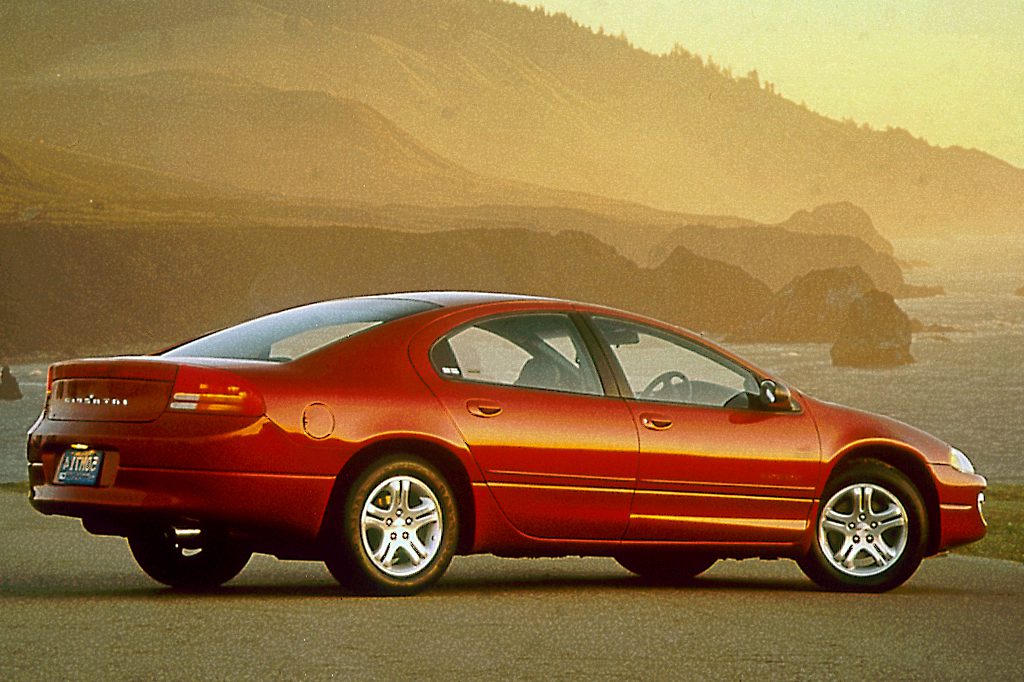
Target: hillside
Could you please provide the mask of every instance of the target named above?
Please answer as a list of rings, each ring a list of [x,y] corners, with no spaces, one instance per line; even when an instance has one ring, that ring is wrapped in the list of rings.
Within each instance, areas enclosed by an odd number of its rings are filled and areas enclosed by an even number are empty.
[[[209,220],[218,213],[237,217],[248,210],[264,212],[270,202],[260,201],[256,196],[231,187],[210,185],[178,176],[155,172],[141,167],[112,162],[90,155],[38,143],[0,139],[0,221],[25,221],[41,219],[51,222],[68,221],[78,223],[144,222],[168,218]]]
[[[482,227],[521,234],[524,230],[546,233],[583,232],[594,236],[640,265],[655,267],[662,264],[680,244],[706,258],[735,265],[776,290],[795,276],[826,267],[858,265],[868,272],[879,287],[897,295],[910,293],[892,256],[870,249],[860,238],[837,234],[797,234],[780,226],[767,226],[737,219],[665,213],[664,223],[645,222],[651,212],[639,211],[637,217],[622,218],[576,208],[496,204],[456,207],[427,207],[407,205],[322,204],[266,197],[227,186],[213,185],[38,143],[23,143],[0,139],[0,224],[89,225],[135,229],[143,225],[191,225],[198,229],[216,229],[240,225],[273,226],[299,231],[312,226],[335,226],[340,230],[359,227],[402,232],[445,233],[450,241]],[[836,214],[834,207],[820,207],[791,218],[809,232],[857,228],[857,221],[815,221],[814,216]],[[612,201],[593,207],[615,213]],[[761,254],[761,258],[750,259],[750,252]]]
[[[141,226],[190,225],[199,230],[239,226],[275,226],[301,234],[308,227],[333,226],[340,230],[370,228],[399,232],[439,233],[438,238],[454,241],[483,227],[521,235],[525,230],[551,234],[578,232],[591,234],[634,262],[647,267],[661,266],[680,244],[707,259],[733,265],[777,290],[792,278],[817,269],[857,265],[869,272],[876,286],[896,295],[913,295],[891,255],[870,249],[860,238],[837,234],[798,234],[787,229],[727,218],[666,213],[664,224],[644,222],[644,210],[635,218],[624,218],[573,208],[496,204],[456,207],[427,207],[407,205],[322,204],[267,197],[226,186],[217,186],[37,143],[23,143],[0,139],[0,224],[85,225],[137,229]],[[832,207],[820,207],[794,217],[805,230],[828,231],[837,227],[836,221],[815,222],[813,216],[836,215]]]
[[[699,330],[730,332],[759,311],[772,295],[767,287],[738,268],[676,249],[659,268],[642,268],[591,236],[576,232],[546,234],[514,229],[481,229],[411,234],[378,229],[326,227],[304,229],[238,226],[213,230],[187,226],[158,225],[119,229],[114,227],[0,224],[0,359],[37,354],[76,355],[86,353],[142,352],[283,307],[321,299],[374,292],[434,289],[478,289],[571,297],[644,312]],[[707,282],[716,282],[715,296],[706,296]]]
[[[0,112],[0,123],[7,136],[42,140],[49,144],[210,182],[223,183],[270,195],[284,195],[321,201],[383,203],[396,200],[422,204],[491,202],[522,189],[474,175],[419,145],[414,139],[365,105],[317,92],[280,91],[253,83],[200,72],[170,71],[133,77],[43,84],[10,82],[6,84],[7,104]]]
[[[198,200],[210,197],[213,185],[223,193],[288,203],[321,206],[415,205],[420,207],[500,204],[508,206],[558,206],[636,222],[661,224],[696,221],[718,224],[744,224],[739,218],[674,213],[582,193],[557,190],[473,173],[432,151],[367,106],[320,92],[280,90],[212,73],[176,70],[125,77],[37,82],[17,79],[0,82],[7,100],[0,110],[0,130],[10,143],[26,148],[70,151],[159,175],[193,179]],[[82,172],[66,188],[71,195],[79,195],[83,182],[99,192],[107,178],[117,186],[131,170],[114,171],[111,164],[93,181],[84,181]],[[157,202],[167,193],[166,180],[156,181],[150,173],[132,194],[143,203],[148,193]],[[70,163],[80,168],[85,156]]]
[[[563,16],[489,0],[420,1],[354,0],[333,5],[297,0],[165,3],[154,0],[126,3],[14,0],[7,9],[0,59],[0,73],[46,79],[121,76],[171,69],[211,71],[281,89],[331,93],[330,101],[306,95],[281,106],[325,119],[315,132],[332,141],[338,133],[330,123],[361,116],[353,103],[364,103],[443,158],[475,174],[647,204],[668,210],[747,216],[771,224],[809,206],[848,201],[864,207],[882,233],[891,236],[1016,231],[1024,221],[1024,171],[978,151],[935,147],[901,130],[880,131],[831,120],[787,100],[752,76],[736,78],[682,50],[660,57],[633,48],[623,39],[596,34]],[[279,191],[355,192],[350,178],[319,181],[316,170],[329,163],[325,151],[301,147],[313,160],[303,165],[300,155],[279,171],[263,167],[258,149],[243,156],[252,163],[246,177],[223,178],[235,185]],[[418,156],[397,133],[388,133],[396,159],[414,158],[430,178],[456,172],[433,157]],[[465,179],[464,190],[472,196],[488,190]],[[433,190],[427,181],[419,203],[429,202]],[[213,149],[231,148],[212,138]],[[298,131],[281,129],[285,141]],[[391,168],[385,153],[381,172]]]

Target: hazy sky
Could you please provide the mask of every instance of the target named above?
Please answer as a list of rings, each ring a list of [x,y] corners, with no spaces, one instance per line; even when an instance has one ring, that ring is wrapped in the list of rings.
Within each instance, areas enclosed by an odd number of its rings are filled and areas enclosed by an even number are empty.
[[[635,46],[654,52],[667,52],[675,42],[742,75],[754,68],[786,97],[836,119],[849,117],[881,129],[888,125],[905,128],[935,144],[976,147],[1024,168],[1024,0],[549,0],[520,2],[567,13],[581,23],[617,34],[622,30]]]

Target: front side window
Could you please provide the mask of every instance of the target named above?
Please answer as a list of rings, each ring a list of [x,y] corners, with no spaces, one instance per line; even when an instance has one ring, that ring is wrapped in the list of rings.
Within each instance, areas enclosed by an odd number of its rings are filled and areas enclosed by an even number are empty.
[[[490,318],[459,330],[437,342],[431,350],[431,361],[436,371],[443,377],[485,383],[594,395],[604,394],[597,371],[572,320],[567,315],[543,313],[518,315]]]
[[[749,407],[750,395],[756,395],[758,391],[756,378],[747,370],[709,349],[688,339],[647,326],[612,318],[595,317],[594,322],[603,340],[611,350],[622,369],[634,397],[645,400],[720,407]]]

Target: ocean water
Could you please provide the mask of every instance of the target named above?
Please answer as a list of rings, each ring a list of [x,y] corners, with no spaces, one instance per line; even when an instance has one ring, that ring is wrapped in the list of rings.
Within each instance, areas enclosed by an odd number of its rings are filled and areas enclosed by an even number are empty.
[[[903,240],[895,242],[897,256],[929,262],[910,271],[907,278],[911,283],[944,285],[947,295],[899,301],[908,314],[926,323],[955,327],[955,331],[916,334],[911,351],[917,362],[893,369],[856,369],[831,367],[828,344],[731,344],[733,350],[813,396],[894,417],[930,432],[967,452],[980,472],[994,482],[1024,482],[1024,298],[1012,293],[1024,284],[1024,239],[983,238],[954,240]],[[0,482],[26,480],[25,434],[41,410],[45,388],[46,364],[12,365],[25,397],[17,402],[0,401]]]
[[[946,295],[919,299],[903,299],[898,302],[908,314],[926,324],[949,326],[956,330],[915,334],[911,352],[917,362],[903,367],[871,370],[831,367],[828,344],[733,344],[732,349],[760,366],[774,372],[812,396],[890,416],[923,429],[966,451],[979,471],[994,482],[1024,482],[1024,298],[1013,293],[1024,284],[1024,238],[976,237],[943,240],[929,239],[893,240],[898,258],[928,263],[911,268],[905,277],[910,283],[945,286]]]
[[[27,480],[26,446],[27,430],[41,413],[44,402],[47,364],[11,365],[11,371],[18,381],[23,397],[17,401],[0,400],[0,483],[22,481]]]

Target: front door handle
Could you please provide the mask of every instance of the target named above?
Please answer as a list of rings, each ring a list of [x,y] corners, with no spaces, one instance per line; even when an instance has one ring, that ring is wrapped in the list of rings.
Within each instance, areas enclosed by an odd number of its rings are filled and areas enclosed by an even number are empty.
[[[466,407],[470,414],[479,417],[493,417],[499,415],[502,411],[502,407],[494,402],[483,400],[470,400],[466,402]]]
[[[646,428],[659,431],[669,429],[673,423],[671,419],[662,415],[650,413],[645,413],[640,416],[641,424]]]

